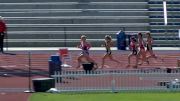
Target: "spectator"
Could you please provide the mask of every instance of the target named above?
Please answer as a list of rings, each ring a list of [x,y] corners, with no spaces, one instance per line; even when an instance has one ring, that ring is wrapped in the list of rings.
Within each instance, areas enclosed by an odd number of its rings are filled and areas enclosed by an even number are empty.
[[[3,17],[0,16],[0,52],[4,53],[3,52],[5,51],[3,51],[4,37],[7,31],[6,23],[5,22],[3,18]]]

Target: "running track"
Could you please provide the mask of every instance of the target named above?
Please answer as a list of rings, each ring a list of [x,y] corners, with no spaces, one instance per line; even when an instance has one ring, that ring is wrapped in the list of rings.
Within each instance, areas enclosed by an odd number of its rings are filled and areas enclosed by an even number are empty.
[[[17,55],[4,54],[0,54],[0,101],[27,101],[28,97],[32,94],[26,94],[21,92],[27,89],[28,89],[28,77],[27,79],[29,57],[27,52],[12,52],[10,53],[14,53]],[[35,52],[35,51],[31,53],[31,68],[33,73],[32,78],[43,77],[47,77],[48,75],[48,60],[51,55],[56,54],[56,52],[55,51],[49,52]],[[159,57],[164,58],[164,62],[159,61],[161,60],[155,61],[154,59],[150,59],[150,63],[149,65],[145,63],[137,69],[156,68],[172,68],[177,67],[177,60],[180,59],[180,52],[178,51],[157,51],[155,52]],[[127,64],[127,56],[129,53],[129,51],[113,51],[113,55],[115,59],[118,59],[121,63],[122,64],[117,64],[113,62],[107,60],[105,65],[106,65],[104,69],[133,69],[132,67],[128,68],[124,68]],[[101,63],[101,59],[104,53],[104,51],[91,51],[90,55],[99,65],[100,67]],[[71,51],[70,53],[72,57],[72,61],[68,63],[74,67],[70,68],[69,69],[75,70],[75,68],[74,68],[77,64],[77,63],[76,59],[79,53],[78,51]],[[134,62],[134,58],[132,58],[132,65]]]

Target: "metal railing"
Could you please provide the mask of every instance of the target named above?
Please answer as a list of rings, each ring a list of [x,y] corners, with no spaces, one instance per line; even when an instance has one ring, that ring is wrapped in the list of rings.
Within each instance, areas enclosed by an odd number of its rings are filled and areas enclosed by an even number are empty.
[[[56,72],[54,73],[56,74],[51,76],[55,79],[56,85],[56,89],[60,92],[92,92],[90,91],[96,92],[113,91],[111,92],[131,91],[179,91],[180,89],[180,80],[179,82],[180,76],[180,70],[176,70],[160,69],[148,69],[146,70],[99,70],[87,72],[83,71],[68,71]]]
[[[1,67],[0,73],[1,81],[2,79],[0,90],[2,92],[22,92],[26,90],[30,91],[32,90],[32,86],[31,79],[35,76],[39,75],[47,77],[48,76],[48,72],[46,69],[48,66],[48,54],[44,55],[44,53],[43,52],[39,52],[23,51],[18,52],[6,51],[5,53],[1,54],[0,61],[0,69]]]

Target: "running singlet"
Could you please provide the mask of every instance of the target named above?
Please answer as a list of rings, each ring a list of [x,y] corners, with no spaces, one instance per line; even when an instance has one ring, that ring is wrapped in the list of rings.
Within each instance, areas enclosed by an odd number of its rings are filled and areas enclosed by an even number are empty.
[[[112,51],[111,53],[110,47],[109,49],[108,46],[106,42],[105,41],[106,53],[106,54],[111,55]]]
[[[133,55],[137,55],[137,50],[135,44],[131,42],[130,45],[130,46],[132,50]]]
[[[86,43],[81,42],[81,46],[80,44],[82,50],[81,54],[85,55],[89,55],[89,51],[90,45]]]
[[[147,41],[147,49],[148,51],[152,50],[152,41],[153,40],[149,39]]]
[[[144,49],[144,44],[142,40],[139,45],[140,45],[140,50],[143,49],[144,51],[145,47]]]

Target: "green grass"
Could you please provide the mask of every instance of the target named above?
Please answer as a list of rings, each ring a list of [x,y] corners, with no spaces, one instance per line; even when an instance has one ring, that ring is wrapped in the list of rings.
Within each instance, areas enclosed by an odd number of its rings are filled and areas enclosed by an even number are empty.
[[[78,94],[59,94],[41,93],[34,93],[30,98],[30,100],[28,101],[180,101],[180,93],[88,93],[82,94],[84,93]]]

